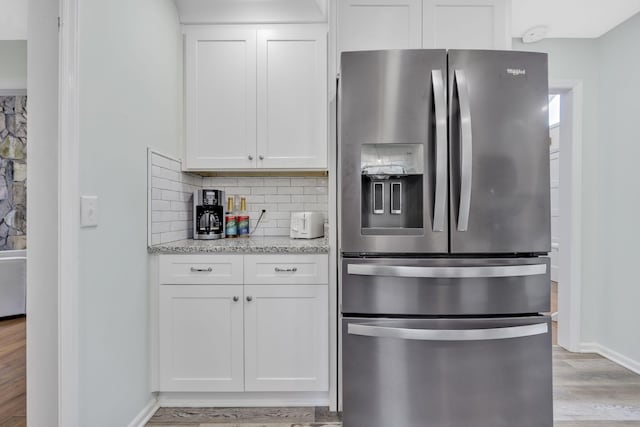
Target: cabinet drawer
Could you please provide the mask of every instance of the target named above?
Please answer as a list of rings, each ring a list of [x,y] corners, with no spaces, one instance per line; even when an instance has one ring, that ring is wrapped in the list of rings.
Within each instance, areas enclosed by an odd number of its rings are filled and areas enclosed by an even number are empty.
[[[243,283],[243,255],[160,255],[159,272],[160,284],[212,284],[210,285],[222,284],[226,285]]]
[[[244,266],[245,284],[324,284],[328,283],[328,255],[245,255]]]

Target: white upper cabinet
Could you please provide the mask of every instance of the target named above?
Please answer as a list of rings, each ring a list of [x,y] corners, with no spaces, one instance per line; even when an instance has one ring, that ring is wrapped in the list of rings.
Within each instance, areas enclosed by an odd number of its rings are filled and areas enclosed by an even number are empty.
[[[214,25],[203,27],[185,27],[186,47],[185,58],[186,112],[185,170],[249,169],[290,169],[299,170],[327,168],[327,66],[326,25],[320,24],[263,26],[239,25]]]
[[[339,70],[340,64],[340,53],[346,51],[390,49],[440,48],[449,49],[511,49],[510,20],[510,0],[337,0],[337,25],[338,57],[336,62]]]
[[[508,0],[423,0],[423,48],[469,49],[511,49],[511,38],[509,25]]]
[[[257,44],[258,90],[258,105],[257,109],[258,125],[257,140],[258,168],[313,169],[327,167],[327,121],[326,30],[320,26],[291,30],[259,30]]]
[[[399,49],[421,48],[422,31],[422,0],[338,0],[338,52],[360,50]]]
[[[185,68],[186,88],[186,165],[188,169],[229,168],[255,168],[256,120],[256,30],[209,28],[187,31],[186,36]]]

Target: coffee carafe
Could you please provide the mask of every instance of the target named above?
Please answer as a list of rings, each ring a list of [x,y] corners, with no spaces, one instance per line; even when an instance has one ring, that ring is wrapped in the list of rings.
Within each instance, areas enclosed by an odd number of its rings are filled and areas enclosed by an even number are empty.
[[[224,225],[224,209],[223,202],[225,198],[225,194],[223,190],[207,189],[203,189],[194,191],[193,200],[193,238],[197,240],[211,240],[223,238],[225,234]]]

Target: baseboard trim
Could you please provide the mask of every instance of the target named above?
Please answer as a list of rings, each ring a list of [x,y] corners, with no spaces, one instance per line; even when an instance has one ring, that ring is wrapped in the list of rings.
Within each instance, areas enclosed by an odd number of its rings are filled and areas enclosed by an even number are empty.
[[[154,397],[147,404],[135,418],[129,423],[128,427],[144,427],[160,406],[158,399]]]
[[[159,406],[164,407],[270,407],[293,406],[329,406],[329,396],[327,392],[293,392],[245,393],[214,393],[162,392],[158,394]]]
[[[637,374],[640,374],[640,362],[621,354],[598,343],[592,342],[588,343],[582,343],[580,346],[580,352],[585,353],[596,353],[632,371]]]

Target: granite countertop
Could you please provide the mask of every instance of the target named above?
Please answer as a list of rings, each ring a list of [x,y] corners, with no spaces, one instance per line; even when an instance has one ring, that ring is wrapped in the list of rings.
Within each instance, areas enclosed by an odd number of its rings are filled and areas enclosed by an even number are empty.
[[[237,238],[213,240],[194,240],[190,239],[154,245],[148,247],[148,252],[152,254],[185,254],[218,253],[259,254],[306,254],[329,253],[329,244],[327,238],[305,239],[291,239],[288,237],[251,237],[249,238]]]

